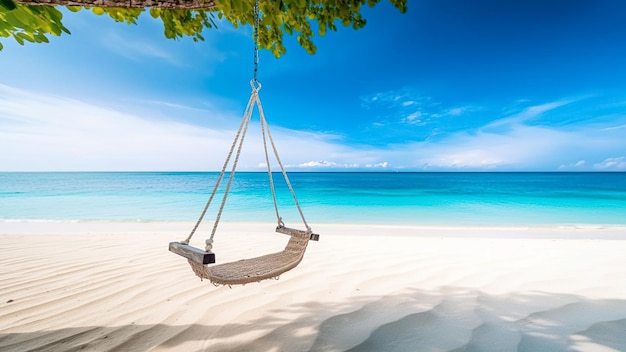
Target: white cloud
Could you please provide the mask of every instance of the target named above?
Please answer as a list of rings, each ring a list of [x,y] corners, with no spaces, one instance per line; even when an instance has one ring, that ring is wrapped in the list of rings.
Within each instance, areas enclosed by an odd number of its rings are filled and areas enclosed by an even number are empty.
[[[447,170],[551,170],[564,169],[591,170],[590,160],[605,160],[599,156],[626,150],[626,141],[618,129],[607,130],[601,126],[583,124],[562,129],[548,126],[530,126],[526,124],[527,120],[540,118],[541,114],[552,110],[567,103],[562,101],[531,107],[510,117],[504,118],[473,131],[461,132],[445,135],[439,135],[435,143],[430,140],[393,146],[389,153],[380,157],[392,161],[394,166],[398,167],[402,166],[406,169]],[[613,158],[594,165],[595,169],[617,169],[623,167],[624,160]],[[564,160],[577,160],[573,163],[564,163]],[[491,128],[497,125],[501,128]]]
[[[619,129],[623,129],[626,128],[626,124],[623,125],[615,126],[614,126],[603,128],[603,130],[607,131]]]
[[[1,169],[6,170],[112,170],[176,169],[195,164],[198,170],[207,165],[206,151],[225,150],[226,140],[222,131],[205,129],[169,120],[156,121],[63,97],[40,95],[17,90],[0,85],[0,149],[8,152],[0,153]]]
[[[601,170],[626,170],[626,157],[622,156],[621,157],[609,158],[606,159],[601,162],[594,165],[594,168]]]
[[[161,116],[157,119],[129,113],[64,97],[28,92],[0,85],[0,171],[38,171],[61,170],[75,171],[106,170],[220,170],[236,130],[222,128],[224,121],[234,121],[228,125],[238,125],[241,115],[227,115],[219,111],[213,111],[211,121],[203,121],[203,125],[214,121],[221,125],[204,127],[181,122]],[[360,165],[381,163],[370,151],[363,151],[340,144],[340,137],[330,134],[295,131],[272,126],[272,134],[284,165],[301,168],[325,167],[344,168],[356,168]],[[264,165],[263,144],[258,123],[252,122],[247,135],[239,164],[242,170],[257,170]],[[330,160],[325,162],[306,162],[302,160]]]
[[[585,167],[586,163],[586,161],[584,160],[580,160],[573,164],[561,164],[559,167],[559,169],[564,171],[571,170],[576,170],[576,169],[580,170],[580,168]]]
[[[368,110],[367,114],[374,114],[380,116],[384,116],[386,120],[401,124],[405,124],[415,126],[427,126],[437,122],[434,120],[445,117],[456,117],[461,116],[469,112],[473,112],[479,109],[475,106],[469,105],[450,108],[430,97],[421,95],[410,89],[399,89],[376,93],[361,97],[362,106]]]
[[[504,135],[485,132],[480,132],[476,134],[460,133],[453,135],[437,144],[425,143],[414,148],[424,152],[418,152],[418,165],[428,169],[439,168],[477,169],[512,168],[518,168],[524,165],[528,165],[540,160],[539,156],[543,153],[552,149],[552,141],[559,140],[563,141],[569,137],[557,131],[532,127],[521,126],[516,128],[509,134]]]
[[[419,110],[408,115],[404,118],[404,122],[409,124],[418,125],[422,125],[425,123],[420,120],[423,114]]]
[[[512,115],[504,118],[499,119],[490,123],[483,128],[487,128],[486,129],[499,127],[504,126],[518,125],[523,123],[527,121],[535,119],[539,117],[543,114],[547,112],[568,104],[573,102],[570,100],[564,100],[562,101],[557,101],[539,105],[531,106],[518,113]]]
[[[112,52],[123,57],[136,61],[148,59],[161,59],[177,66],[181,65],[181,61],[176,56],[176,52],[165,50],[163,45],[151,42],[151,40],[144,38],[140,38],[134,39],[127,36],[123,37],[115,31],[108,31],[107,35],[100,38],[103,46],[107,48]]]
[[[408,89],[400,89],[398,90],[392,90],[383,92],[379,92],[361,97],[362,105],[368,108],[374,105],[381,106],[385,106],[395,108],[405,108],[417,105],[420,105],[431,98],[421,96]]]
[[[317,161],[311,161],[303,163],[296,165],[290,165],[290,167],[295,168],[339,168],[343,169],[347,168],[352,169],[361,167],[359,164],[344,164],[330,161],[322,160]]]
[[[458,108],[453,108],[449,110],[448,109],[447,115],[454,116],[459,116],[461,115],[469,109],[466,107],[456,107]]]
[[[299,164],[298,166],[301,167],[321,167],[319,166],[328,167],[333,167],[338,165],[338,164],[334,162],[330,162],[323,160],[319,160],[321,161],[311,161],[304,163]]]
[[[358,169],[362,168],[369,169],[383,169],[388,168],[389,164],[387,161],[372,164],[370,163],[363,164],[355,163],[341,163],[332,161],[322,160],[316,161],[310,161],[298,164],[299,165],[289,165],[285,167],[294,168],[316,168],[339,169]]]
[[[203,126],[180,122],[165,115],[154,118],[148,113],[129,113],[133,108],[111,108],[64,97],[27,92],[0,85],[0,171],[99,170],[219,170],[231,144],[240,115],[211,109],[211,119],[202,121]],[[506,129],[479,128],[474,132],[462,132],[438,135],[436,139],[375,147],[364,145],[345,145],[343,137],[333,134],[295,131],[271,125],[273,136],[283,164],[290,169],[325,170],[335,169],[436,170],[555,170],[561,168],[583,170],[626,170],[626,160],[623,156],[609,158],[605,155],[621,155],[626,148],[626,142],[620,129],[607,129],[602,126],[581,126],[564,130],[543,126],[527,126],[522,119],[510,119]],[[241,170],[261,170],[266,166],[258,124],[252,122],[240,161]],[[174,102],[172,108],[186,109]]]
[[[310,164],[320,168],[332,166],[338,168],[345,168],[357,165],[362,168],[383,163],[387,169],[421,170],[558,170],[560,166],[570,164],[570,168],[577,170],[591,170],[594,162],[606,159],[604,155],[624,152],[626,148],[626,141],[621,130],[615,129],[608,131],[597,125],[586,125],[570,126],[566,129],[538,124],[542,115],[568,103],[568,101],[557,101],[527,108],[521,112],[499,120],[497,124],[502,128],[493,128],[479,127],[475,130],[438,135],[436,139],[427,139],[427,141],[402,143],[377,148],[362,146],[344,146],[341,139],[332,140],[318,135],[318,143],[314,147],[319,153],[318,157],[304,160],[324,160],[328,163]],[[619,167],[622,160],[608,160],[604,165],[609,165],[613,168]],[[526,123],[533,119],[533,127]]]
[[[147,11],[140,16],[136,25],[125,26],[104,24],[99,22],[110,22],[110,19],[97,17],[88,19],[88,23],[81,25],[93,27],[96,20],[102,30],[95,33],[93,37],[100,45],[116,55],[138,62],[145,62],[145,60],[161,60],[175,66],[184,67],[189,65],[188,60],[184,59],[185,52],[182,48],[189,48],[188,44],[194,44],[190,37],[184,36],[175,40],[165,38],[163,33],[164,28],[161,20],[152,18]],[[202,33],[204,40],[201,45],[203,49],[201,52],[202,60],[208,60],[212,62],[222,62],[230,55],[218,49],[214,38],[227,32],[231,35],[244,36],[250,31],[245,28],[236,32],[228,22],[214,18],[218,22],[220,34],[215,28],[206,30]],[[212,71],[212,65],[203,65],[204,74]]]
[[[388,167],[389,165],[389,163],[385,161],[386,162],[382,162],[374,164],[367,164],[366,163],[365,168],[383,168],[383,169]]]

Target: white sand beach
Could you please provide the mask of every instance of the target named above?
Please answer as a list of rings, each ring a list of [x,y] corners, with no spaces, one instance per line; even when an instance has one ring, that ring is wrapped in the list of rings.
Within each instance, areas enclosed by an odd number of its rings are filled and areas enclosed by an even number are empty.
[[[501,351],[626,351],[626,227],[578,226],[511,228],[409,227],[313,224],[313,230],[321,235],[320,242],[311,242],[301,265],[277,279],[235,287],[216,287],[195,277],[185,259],[167,251],[168,242],[183,239],[192,226],[188,223],[56,223],[2,222],[0,232],[0,351]],[[273,233],[273,224],[224,223],[216,237],[215,250],[219,263],[277,251],[287,242],[286,236]],[[195,245],[202,245],[204,233],[194,236]]]

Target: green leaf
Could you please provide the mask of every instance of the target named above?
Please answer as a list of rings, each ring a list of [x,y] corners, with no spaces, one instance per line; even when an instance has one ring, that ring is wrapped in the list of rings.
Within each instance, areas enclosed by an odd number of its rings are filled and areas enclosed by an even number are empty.
[[[57,9],[53,7],[49,7],[47,5],[44,9],[48,15],[53,21],[58,22],[60,23],[63,17],[63,14]]]
[[[49,41],[47,37],[45,35],[41,34],[36,34],[35,36],[35,40],[40,43],[49,43]]]
[[[156,19],[157,18],[161,15],[161,9],[159,8],[151,8],[150,11],[150,15],[154,18]]]
[[[292,26],[287,23],[285,25],[284,23],[284,28],[285,32],[291,35],[293,34],[293,31]]]
[[[21,45],[24,45],[24,42],[22,38],[16,35],[15,37],[14,35],[15,40]]]
[[[259,35],[260,48],[269,49],[277,58],[286,53],[283,43],[284,34],[295,35],[300,46],[310,53],[315,53],[316,47],[312,40],[315,34],[311,27],[311,23],[316,23],[317,32],[323,37],[329,31],[336,31],[339,23],[345,26],[351,25],[355,30],[362,28],[367,24],[361,13],[365,5],[373,7],[381,0],[260,0],[259,7],[261,13]],[[208,28],[216,27],[215,18],[230,22],[233,28],[248,27],[254,22],[253,5],[254,0],[216,0],[216,7],[210,10],[150,9],[150,17],[161,20],[165,37],[175,39],[187,36],[196,41],[204,40],[203,31]],[[17,3],[13,0],[0,0],[0,37],[12,37],[22,45],[25,41],[48,42],[47,35],[59,35],[70,32],[62,23],[63,13],[51,6],[27,6]],[[97,15],[106,15],[116,21],[135,25],[144,8],[110,8],[92,7],[87,9]],[[407,12],[407,0],[389,0],[401,13]],[[75,12],[82,10],[81,6],[67,6],[68,11]]]
[[[164,32],[164,33],[166,37],[167,38],[171,39],[176,37],[175,32],[170,28],[166,28]]]
[[[97,15],[102,15],[106,12],[105,11],[103,8],[99,7],[93,7],[92,10],[93,13]]]
[[[19,28],[24,29],[31,31],[35,29],[31,27],[33,27],[30,20],[34,20],[32,14],[29,18],[28,13],[26,13],[21,7],[14,10],[6,13],[5,17],[6,21],[14,25]]]
[[[32,33],[31,33],[20,32],[16,34],[15,39],[20,38],[27,41],[32,42],[33,42],[34,44],[35,40],[33,37]]]
[[[11,11],[17,8],[16,3],[11,0],[0,0],[0,6],[1,6],[10,11]]]

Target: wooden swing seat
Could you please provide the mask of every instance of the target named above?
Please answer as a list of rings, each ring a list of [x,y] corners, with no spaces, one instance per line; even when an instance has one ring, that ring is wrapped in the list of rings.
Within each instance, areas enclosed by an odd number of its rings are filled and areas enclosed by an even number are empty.
[[[226,263],[209,267],[191,258],[188,259],[194,273],[201,278],[209,280],[216,285],[239,285],[261,281],[266,279],[277,278],[283,273],[292,269],[300,263],[303,257],[309,241],[312,237],[319,238],[318,234],[314,236],[310,232],[287,228],[280,226],[275,230],[282,233],[288,233],[291,237],[283,251],[248,259],[244,259],[233,262]]]

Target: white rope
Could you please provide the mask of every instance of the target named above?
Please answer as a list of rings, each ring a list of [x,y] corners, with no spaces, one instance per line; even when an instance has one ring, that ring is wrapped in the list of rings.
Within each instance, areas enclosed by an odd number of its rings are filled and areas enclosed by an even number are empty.
[[[222,168],[213,190],[209,199],[205,205],[195,225],[190,233],[187,238],[180,243],[188,244],[191,239],[197,230],[197,229],[204,218],[209,207],[214,197],[215,196],[223,178],[226,169],[229,163],[242,131],[247,124],[246,121],[250,119],[251,111],[253,107],[253,101],[252,96],[249,101],[245,111],[244,116],[241,122],[238,130]],[[247,120],[246,118],[247,114],[248,116]],[[211,240],[214,238],[211,236]]]
[[[183,243],[188,244],[191,238],[194,234],[204,218],[211,203],[218,190],[224,175],[236,148],[236,152],[222,199],[210,236],[206,241],[206,245],[205,250],[209,253],[212,249],[213,241],[223,212],[236,170],[255,105],[259,108],[260,122],[263,139],[264,152],[268,171],[271,193],[278,224],[280,226],[285,226],[279,213],[278,205],[267,145],[267,140],[269,140],[275,158],[281,170],[284,179],[292,196],[303,223],[309,233],[312,231],[306,220],[286,171],[280,158],[275,144],[272,137],[269,126],[265,117],[260,99],[258,93],[261,88],[260,82],[252,80],[250,83],[252,88],[251,95],[247,105],[240,125],[212,193],[201,214],[190,234]]]
[[[211,245],[219,223],[232,183],[236,170],[241,152],[245,137],[249,124],[253,110],[254,105],[253,100],[258,100],[257,89],[253,85],[253,89],[249,103],[244,114],[243,120],[245,121],[245,126],[243,129],[233,164],[222,200],[212,231],[210,237],[207,241],[207,246]]]
[[[261,119],[261,127],[263,140],[263,144],[265,157],[268,173],[269,180],[271,193],[274,207],[278,225],[280,226],[284,226],[282,219],[279,214],[273,178],[271,167],[269,159],[269,156],[266,139],[266,125]],[[261,111],[260,100],[257,95],[256,101],[259,106],[259,110]]]
[[[182,243],[188,244],[202,222],[211,203],[218,190],[224,175],[229,164],[233,153],[237,146],[237,149],[226,187],[210,236],[206,241],[206,245],[205,250],[209,253],[212,249],[213,241],[234,177],[241,152],[246,133],[247,132],[255,104],[259,108],[260,121],[262,132],[265,156],[268,172],[271,192],[278,224],[280,226],[284,225],[279,213],[274,184],[269,158],[266,137],[266,133],[286,183],[291,193],[301,218],[309,234],[311,230],[304,216],[292,186],[282,163],[280,159],[266,120],[264,114],[258,93],[261,88],[261,84],[257,79],[259,56],[258,58],[259,32],[259,26],[260,13],[258,0],[255,0],[254,17],[255,17],[254,30],[254,76],[250,83],[252,88],[251,95],[247,105],[240,125],[210,197],[203,209],[200,216],[188,237]]]
[[[287,175],[286,171],[278,154],[277,149],[274,142],[270,132],[269,126],[267,123],[260,100],[257,93],[255,98],[257,106],[259,110],[261,125],[266,127],[265,128],[277,162],[279,165],[285,181],[293,198],[295,204],[302,220],[308,232],[312,232],[305,218],[296,196],[295,192]],[[275,195],[273,194],[275,205],[277,208]],[[283,222],[278,215],[279,220],[279,224]],[[274,190],[272,184],[272,192]]]

